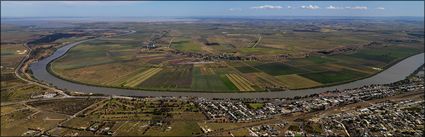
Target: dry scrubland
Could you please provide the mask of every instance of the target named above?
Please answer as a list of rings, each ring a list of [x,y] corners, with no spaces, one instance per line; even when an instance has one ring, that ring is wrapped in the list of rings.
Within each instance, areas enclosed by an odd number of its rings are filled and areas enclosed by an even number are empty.
[[[14,72],[19,63],[28,52],[28,49],[24,47],[24,43],[31,39],[39,37],[41,33],[30,31],[22,27],[11,25],[6,25],[2,24],[1,27],[1,83],[1,136],[20,136],[30,128],[37,128],[46,129],[54,126],[59,121],[56,119],[61,119],[65,118],[65,115],[48,112],[40,112],[29,107],[23,104],[19,104],[3,105],[3,103],[24,101],[32,98],[32,96],[43,94],[51,91],[33,84],[28,83],[19,79],[15,76]],[[48,119],[44,118],[48,117]]]
[[[209,122],[205,116],[194,104],[184,100],[178,99],[156,99],[152,98],[140,99],[107,99],[94,99],[88,98],[82,98],[56,99],[41,101],[34,101],[22,104],[18,104],[2,106],[1,119],[2,123],[1,136],[18,136],[25,135],[29,136],[39,134],[40,132],[55,136],[70,136],[74,135],[85,136],[89,136],[110,134],[114,136],[191,136],[204,134],[200,128],[208,128],[214,130],[223,130],[236,128],[254,124],[257,122],[245,123],[221,123]],[[247,135],[244,131],[239,134]],[[231,132],[237,134],[238,130]]]
[[[41,87],[31,84],[29,84],[19,79],[15,76],[14,72],[19,63],[23,58],[29,51],[24,47],[24,43],[31,39],[38,37],[41,33],[32,32],[24,28],[12,25],[3,25],[2,23],[1,28],[1,81],[1,102],[16,101],[20,101],[28,99],[32,96],[42,94],[50,91]]]
[[[325,25],[319,21],[313,22],[314,25],[308,25],[302,21],[266,21],[265,25],[258,22],[229,24],[224,20],[222,24],[196,23],[187,24],[183,23],[145,23],[131,24],[137,29],[135,34],[92,41],[72,48],[64,57],[54,62],[52,68],[54,73],[66,79],[95,85],[154,90],[190,91],[227,92],[237,92],[294,89],[331,85],[363,78],[374,74],[403,58],[422,52],[424,42],[416,28],[424,27],[417,24],[399,27],[406,22],[389,22],[384,25],[373,21],[354,21],[350,23],[338,20],[339,24]],[[156,41],[156,49],[146,49],[147,42],[153,39]],[[230,57],[256,58],[256,60],[243,60],[233,59]],[[226,56],[219,59],[207,59],[218,56]],[[365,24],[370,24],[365,28],[361,26]]]
[[[29,69],[29,64],[36,60],[47,56],[53,52],[58,47],[64,44],[72,42],[79,41],[84,38],[79,35],[73,35],[72,29],[66,28],[60,28],[56,29],[52,28],[37,27],[25,25],[13,25],[9,23],[2,23],[1,26],[1,98],[2,102],[19,101],[30,99],[35,96],[48,93],[52,93],[53,91],[41,87],[34,84],[29,83],[17,78],[14,73],[21,61],[26,55],[30,54],[29,59],[24,62],[19,73],[24,79],[32,79]],[[56,33],[57,29],[67,33]],[[24,43],[28,43],[26,48]],[[31,54],[29,49],[27,47],[31,49]]]
[[[187,98],[174,98],[170,97],[158,98],[113,98],[107,97],[99,98],[99,96],[61,99],[54,99],[39,101],[33,101],[2,106],[1,117],[1,136],[22,136],[20,135],[33,136],[42,133],[54,136],[90,136],[101,135],[124,136],[232,136],[249,136],[251,127],[261,125],[269,125],[279,132],[278,136],[284,136],[285,131],[294,131],[306,133],[309,135],[324,135],[327,130],[320,128],[329,124],[321,123],[320,119],[337,113],[353,111],[385,102],[405,101],[407,99],[411,99],[415,101],[419,101],[424,99],[422,95],[419,91],[412,93],[403,93],[392,97],[363,101],[347,105],[335,106],[328,109],[309,112],[295,112],[285,115],[274,115],[268,119],[254,120],[247,122],[219,122],[208,119],[193,101]],[[261,102],[253,102],[252,100],[243,103],[251,110],[264,109],[267,103]],[[403,109],[420,111],[417,104]],[[333,129],[333,131],[345,136],[345,132]],[[209,133],[203,132],[201,128],[213,131]]]

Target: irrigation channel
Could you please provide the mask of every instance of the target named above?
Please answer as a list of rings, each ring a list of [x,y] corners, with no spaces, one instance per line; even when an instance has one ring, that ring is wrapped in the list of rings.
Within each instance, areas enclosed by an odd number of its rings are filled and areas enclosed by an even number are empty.
[[[367,78],[343,84],[339,85],[318,88],[295,90],[264,92],[228,93],[195,92],[185,92],[153,91],[149,91],[133,89],[125,89],[104,87],[94,86],[76,83],[61,79],[53,75],[47,70],[48,64],[66,54],[71,48],[89,40],[85,40],[65,45],[57,50],[50,56],[30,65],[30,68],[35,78],[43,82],[48,83],[60,89],[89,93],[95,93],[109,95],[136,96],[187,96],[211,98],[271,98],[288,97],[303,96],[338,89],[340,90],[354,88],[374,84],[387,84],[402,80],[412,73],[422,65],[424,64],[424,53],[422,53],[412,56],[400,61],[387,69],[377,74]]]

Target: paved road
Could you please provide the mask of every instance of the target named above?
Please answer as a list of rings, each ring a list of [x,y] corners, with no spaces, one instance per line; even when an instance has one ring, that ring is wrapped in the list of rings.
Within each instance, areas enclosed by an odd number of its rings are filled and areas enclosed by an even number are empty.
[[[405,59],[385,70],[371,77],[364,79],[344,84],[333,86],[320,88],[297,90],[266,92],[257,92],[235,93],[220,93],[202,92],[204,93],[196,92],[180,92],[158,91],[145,91],[133,89],[123,89],[95,86],[76,83],[61,79],[51,74],[47,70],[47,65],[51,62],[67,53],[68,50],[77,45],[87,41],[81,41],[66,45],[59,49],[52,55],[37,62],[33,63],[30,67],[35,78],[39,80],[50,84],[62,89],[87,93],[94,93],[110,95],[133,96],[186,96],[212,98],[278,98],[287,97],[304,96],[323,92],[338,89],[340,90],[354,88],[372,84],[389,84],[403,79],[409,75],[422,65],[424,64],[424,52]]]

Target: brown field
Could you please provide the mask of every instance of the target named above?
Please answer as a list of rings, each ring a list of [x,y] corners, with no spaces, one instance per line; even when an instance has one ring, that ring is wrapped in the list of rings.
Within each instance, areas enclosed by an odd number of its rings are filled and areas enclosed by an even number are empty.
[[[2,65],[1,72],[10,71],[8,72],[13,71],[14,68],[18,65],[20,61],[28,52],[25,47],[21,44],[7,44],[3,45],[2,43],[1,48],[1,67]]]
[[[1,115],[4,115],[9,113],[13,113],[13,112],[25,109],[30,109],[25,106],[21,104],[11,104],[13,105],[9,105],[1,106]]]

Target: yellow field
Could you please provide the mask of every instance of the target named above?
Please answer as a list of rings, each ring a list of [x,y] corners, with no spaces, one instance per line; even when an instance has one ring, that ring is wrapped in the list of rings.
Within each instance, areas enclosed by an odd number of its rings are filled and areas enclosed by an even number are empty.
[[[124,82],[122,81],[125,81],[132,76],[134,76],[140,72],[144,70],[142,69],[147,69],[145,68],[141,68],[136,70],[135,70],[124,75],[121,75],[115,78],[110,80],[103,83],[101,84],[105,85],[109,85],[118,86]]]
[[[276,78],[277,78],[284,83],[287,87],[291,89],[304,88],[312,87],[321,85],[321,83],[305,78],[296,74],[293,74],[289,75],[284,75],[276,76]]]
[[[201,67],[200,70],[201,70],[201,74],[204,75],[214,75],[215,73],[213,69],[211,68]]]
[[[252,91],[256,90],[252,87],[251,87],[253,84],[241,76],[237,74],[226,74],[227,78],[241,91]]]
[[[136,75],[125,82],[124,86],[130,87],[134,87],[138,85],[154,75],[162,70],[162,68],[153,68],[149,69],[143,72],[138,74],[139,75]]]

